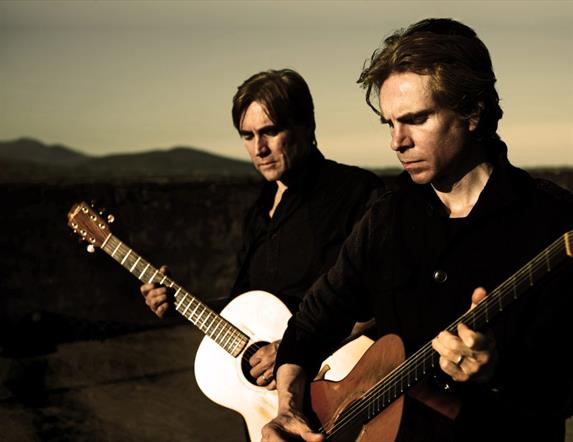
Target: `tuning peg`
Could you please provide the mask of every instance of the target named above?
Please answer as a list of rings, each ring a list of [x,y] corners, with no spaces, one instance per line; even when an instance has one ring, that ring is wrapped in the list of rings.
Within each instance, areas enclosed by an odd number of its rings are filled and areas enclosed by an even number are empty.
[[[87,247],[87,252],[90,253],[94,253],[95,251],[95,247],[91,244],[90,243]]]
[[[110,224],[114,222],[115,218],[113,214],[108,214],[107,219],[108,223],[110,223]]]
[[[98,212],[100,216],[103,216],[106,211],[106,209],[105,208],[101,208]]]

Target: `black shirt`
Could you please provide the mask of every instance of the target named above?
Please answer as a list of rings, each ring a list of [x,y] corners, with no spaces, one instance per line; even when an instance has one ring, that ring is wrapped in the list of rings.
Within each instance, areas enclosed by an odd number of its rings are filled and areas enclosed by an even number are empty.
[[[470,307],[472,291],[480,285],[490,291],[560,236],[573,227],[573,201],[570,193],[547,182],[536,180],[503,160],[496,164],[487,184],[469,215],[458,223],[448,219],[441,202],[430,185],[416,185],[405,175],[401,190],[386,193],[375,203],[345,243],[335,265],[311,288],[298,312],[291,320],[279,349],[276,366],[290,362],[305,367],[310,375],[339,340],[347,335],[354,321],[364,319],[374,314],[379,335],[396,334],[402,337],[407,356],[413,354]],[[464,403],[453,440],[505,440],[563,440],[564,417],[571,412],[573,366],[560,358],[557,364],[552,363],[553,358],[573,343],[573,328],[569,326],[573,303],[571,288],[573,274],[571,262],[566,262],[562,272],[534,287],[528,295],[511,306],[491,325],[499,350],[500,359],[493,385],[478,385],[471,382],[457,384]],[[493,387],[501,393],[492,396]]]
[[[272,293],[284,302],[294,312],[304,294],[316,279],[334,263],[343,242],[364,213],[369,203],[374,200],[383,183],[375,174],[357,167],[344,165],[325,159],[317,149],[299,168],[291,172],[284,180],[288,187],[271,219],[269,214],[277,187],[277,183],[265,183],[258,199],[246,217],[244,231],[245,240],[239,255],[239,273],[232,291],[232,297],[250,290],[263,290]]]

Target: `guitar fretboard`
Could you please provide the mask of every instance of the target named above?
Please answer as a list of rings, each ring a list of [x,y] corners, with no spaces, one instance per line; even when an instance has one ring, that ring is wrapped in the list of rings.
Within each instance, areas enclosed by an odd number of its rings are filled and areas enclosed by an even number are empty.
[[[246,335],[176,283],[155,268],[115,236],[110,234],[103,243],[101,248],[143,283],[157,283],[174,289],[175,309],[225,350],[234,357],[238,356],[248,343],[249,339]]]
[[[573,231],[569,231],[561,236],[496,288],[481,302],[473,309],[467,312],[446,328],[452,333],[457,334],[457,325],[463,323],[475,330],[482,330],[491,320],[505,309],[508,305],[521,297],[524,293],[557,267],[568,257],[573,257]],[[421,348],[372,387],[344,413],[344,417],[338,421],[327,436],[327,440],[332,438],[336,433],[346,426],[356,422],[367,422],[378,414],[399,397],[435,370],[438,364],[439,354],[433,350],[430,341]]]

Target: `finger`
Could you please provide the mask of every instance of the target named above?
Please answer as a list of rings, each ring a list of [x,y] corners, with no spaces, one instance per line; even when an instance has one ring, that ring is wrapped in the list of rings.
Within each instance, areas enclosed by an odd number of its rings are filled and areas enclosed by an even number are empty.
[[[482,287],[477,287],[472,294],[471,300],[472,302],[470,308],[470,310],[474,308],[487,297],[487,293],[485,289]]]
[[[458,363],[451,360],[442,356],[439,359],[439,364],[441,369],[454,380],[458,382],[462,382],[467,381],[470,377],[465,366],[466,362],[467,362],[465,358],[461,358]]]
[[[256,383],[259,385],[266,385],[270,384],[273,380],[274,378],[274,374],[272,370],[266,370],[261,373],[261,375],[256,378]]]
[[[458,335],[464,345],[470,349],[474,349],[476,345],[477,333],[461,322],[457,327]]]
[[[147,297],[148,293],[149,292],[155,288],[155,285],[151,283],[147,283],[140,286],[140,290],[141,294],[145,297]]]
[[[163,275],[170,276],[171,274],[169,269],[166,265],[162,265],[159,270]]]
[[[166,312],[169,306],[168,303],[164,303],[157,308],[156,312],[155,312],[158,317],[162,318]]]
[[[432,347],[443,357],[455,363],[459,358],[462,353],[463,349],[463,343],[459,337],[452,334],[446,331],[443,331],[438,334],[438,336],[432,340]]]

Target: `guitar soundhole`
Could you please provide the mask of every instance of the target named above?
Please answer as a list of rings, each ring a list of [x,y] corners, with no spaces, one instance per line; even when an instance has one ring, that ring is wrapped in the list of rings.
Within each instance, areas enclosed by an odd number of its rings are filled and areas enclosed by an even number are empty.
[[[261,342],[256,342],[247,347],[247,348],[242,355],[241,366],[243,374],[248,381],[254,385],[256,385],[256,379],[250,374],[251,366],[249,360],[256,351],[264,346],[269,344],[268,342],[260,341]]]

